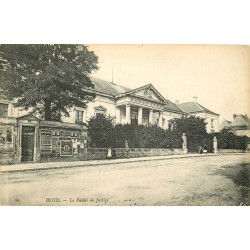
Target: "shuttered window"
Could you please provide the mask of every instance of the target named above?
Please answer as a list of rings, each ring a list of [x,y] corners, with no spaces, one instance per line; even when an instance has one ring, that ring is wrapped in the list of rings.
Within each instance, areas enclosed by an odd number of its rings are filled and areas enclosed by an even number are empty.
[[[0,103],[0,117],[8,117],[8,104],[6,104]]]
[[[75,123],[82,123],[83,121],[83,115],[84,111],[76,110],[75,113]]]

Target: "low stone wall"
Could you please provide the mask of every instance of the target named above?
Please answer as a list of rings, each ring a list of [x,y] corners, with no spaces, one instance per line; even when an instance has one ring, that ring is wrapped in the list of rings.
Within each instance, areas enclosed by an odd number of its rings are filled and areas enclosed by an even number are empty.
[[[7,165],[14,164],[15,162],[15,154],[13,153],[7,153],[9,154],[5,153],[0,153],[0,165]]]
[[[116,148],[116,158],[123,158],[130,157],[128,158],[138,157],[157,156],[174,155],[179,154],[183,154],[183,150],[181,149],[176,149],[156,148],[128,148],[130,149],[122,148]],[[105,159],[107,154],[107,149],[105,148],[88,148],[86,153],[88,159]]]
[[[116,158],[125,158],[130,157],[128,158],[140,157],[157,156],[178,155],[183,154],[183,150],[181,149],[177,149],[155,148],[128,148],[130,149],[122,148],[116,148]],[[67,156],[51,155],[46,155],[41,156],[41,161],[72,161],[91,160],[95,160],[106,159],[107,153],[108,148],[89,148],[81,150],[80,154],[74,154],[76,155],[65,157]]]
[[[230,153],[245,153],[246,151],[238,149],[218,149],[218,153],[222,153],[223,155],[223,153],[227,154]]]
[[[6,148],[0,147],[0,165],[4,165],[13,164],[16,162],[16,153],[14,152],[14,148]]]

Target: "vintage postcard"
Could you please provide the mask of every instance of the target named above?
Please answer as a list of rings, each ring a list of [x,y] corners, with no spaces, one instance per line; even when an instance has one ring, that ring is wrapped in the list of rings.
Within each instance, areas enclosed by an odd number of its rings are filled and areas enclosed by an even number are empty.
[[[145,44],[118,45],[42,44],[1,44],[0,49],[0,205],[5,206],[197,206],[250,206],[250,199],[250,47],[241,45],[183,45]]]

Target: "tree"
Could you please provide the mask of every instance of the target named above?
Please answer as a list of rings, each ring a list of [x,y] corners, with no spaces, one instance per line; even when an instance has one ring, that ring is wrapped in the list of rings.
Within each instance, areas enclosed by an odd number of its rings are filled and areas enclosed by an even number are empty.
[[[44,116],[45,120],[61,120],[61,114],[68,116],[68,110],[74,106],[85,107],[87,102],[91,101],[96,96],[87,90],[94,87],[89,76],[91,72],[98,69],[98,57],[84,45],[46,45],[0,45],[0,70],[2,79],[0,88],[3,89],[7,98],[11,99],[18,98],[17,106],[21,106],[27,109],[32,107]]]
[[[167,138],[166,135],[166,131],[158,126],[157,125],[153,125],[147,126],[140,125],[139,127],[138,125],[138,132],[135,134],[138,134],[137,139],[137,140],[139,143],[139,147],[148,148],[162,148],[166,146],[166,142]]]
[[[209,149],[210,151],[211,146],[209,141],[206,142],[205,139],[207,135],[205,119],[198,117],[192,116],[188,116],[190,117],[184,117],[176,119],[172,119],[169,123],[172,128],[172,132],[170,133],[174,133],[173,139],[181,138],[182,134],[185,133],[187,137],[188,141],[188,150],[191,152],[198,152],[199,145],[200,146],[204,144],[205,145],[206,144]],[[178,144],[179,146],[179,141],[178,141],[173,144]],[[207,143],[208,143],[210,144],[208,146]]]
[[[100,148],[113,146],[112,145],[113,131],[114,123],[113,125],[113,120],[111,117],[107,117],[101,114],[97,114],[96,116],[91,117],[88,123],[88,135],[90,142],[89,141],[91,147],[100,147]]]
[[[170,120],[169,123],[172,128],[172,130],[177,131],[181,134],[184,133],[188,136],[203,136],[207,134],[206,128],[206,124],[205,119],[198,117],[192,116],[188,116],[190,117],[184,117]]]
[[[216,137],[218,141],[218,148],[221,149],[237,149],[246,150],[248,145],[248,140],[247,136],[238,136],[236,135],[228,129],[224,129],[220,132],[211,134],[211,137],[217,136]]]

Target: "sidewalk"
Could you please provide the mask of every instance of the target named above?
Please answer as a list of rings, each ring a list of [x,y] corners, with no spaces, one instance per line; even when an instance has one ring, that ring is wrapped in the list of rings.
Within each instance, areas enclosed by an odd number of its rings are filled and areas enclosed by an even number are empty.
[[[118,159],[106,160],[108,159],[102,160],[78,161],[66,162],[54,162],[32,163],[25,163],[13,165],[6,165],[0,166],[0,171],[1,173],[6,172],[11,172],[32,171],[40,170],[57,169],[65,168],[78,167],[85,167],[102,165],[106,165],[124,163],[138,162],[149,161],[161,160],[174,159],[182,158],[199,157],[218,156],[218,154],[188,154],[184,155],[180,155],[158,156],[145,157]]]

